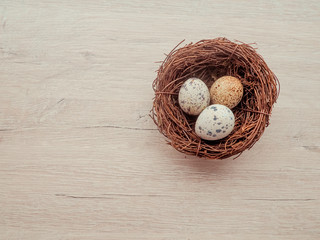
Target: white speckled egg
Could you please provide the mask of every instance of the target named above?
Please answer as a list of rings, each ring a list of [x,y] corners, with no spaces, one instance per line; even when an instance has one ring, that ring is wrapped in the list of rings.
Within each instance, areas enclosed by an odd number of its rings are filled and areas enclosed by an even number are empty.
[[[182,110],[186,113],[190,115],[199,115],[202,111],[204,109],[210,104],[210,93],[208,88],[205,83],[201,80],[197,78],[190,78],[185,82],[184,82],[180,89],[178,97],[179,104]]]
[[[234,127],[235,121],[234,115],[231,110],[227,107],[223,105],[218,104],[214,104],[207,107],[202,111],[197,120],[195,126],[195,131],[198,136],[203,139],[208,140],[218,140],[224,138],[231,133]]]

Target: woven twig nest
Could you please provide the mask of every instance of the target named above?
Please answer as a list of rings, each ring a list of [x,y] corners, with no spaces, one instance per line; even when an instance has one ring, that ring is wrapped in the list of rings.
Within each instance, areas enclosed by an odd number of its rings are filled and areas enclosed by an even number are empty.
[[[194,44],[189,44],[177,49],[180,44],[170,52],[162,63],[158,71],[157,76],[153,83],[153,87],[155,94],[151,115],[160,132],[167,138],[169,144],[179,151],[184,153],[212,159],[223,159],[237,154],[241,154],[244,150],[251,148],[260,138],[268,124],[273,105],[276,101],[279,92],[278,88],[279,84],[278,80],[274,73],[270,70],[264,60],[255,50],[252,46],[241,42],[237,43],[230,41],[225,38],[216,38],[218,39],[204,40],[200,41]],[[178,94],[181,86],[189,77],[197,77],[204,81],[209,88],[216,79],[225,75],[235,76],[240,79],[244,88],[244,92],[242,100],[236,107],[232,109],[235,117],[235,126],[231,134],[223,139],[215,141],[207,141],[200,138],[196,135],[194,128],[195,122],[197,117],[187,115],[180,109],[178,101]]]

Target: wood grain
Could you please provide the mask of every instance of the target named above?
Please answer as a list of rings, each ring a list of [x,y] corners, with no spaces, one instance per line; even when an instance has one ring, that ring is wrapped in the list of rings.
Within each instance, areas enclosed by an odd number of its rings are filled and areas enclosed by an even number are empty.
[[[0,239],[223,239],[320,239],[320,83],[319,79],[320,71],[320,1],[168,1],[88,1],[39,1],[33,0],[27,1],[1,0],[0,5]],[[160,61],[182,39],[190,42],[223,36],[230,39],[257,43],[258,51],[281,81],[281,94],[273,112],[270,125],[261,139],[251,150],[243,153],[237,160],[209,161],[183,155],[167,145],[148,115],[151,108],[153,95],[151,85]]]

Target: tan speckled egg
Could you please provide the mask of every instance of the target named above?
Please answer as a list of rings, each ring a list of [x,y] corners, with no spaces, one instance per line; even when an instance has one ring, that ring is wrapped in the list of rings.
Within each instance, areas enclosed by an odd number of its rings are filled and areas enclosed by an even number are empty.
[[[186,81],[183,84],[180,89],[178,97],[179,104],[182,110],[186,113],[190,115],[199,115],[202,111],[204,109],[210,104],[210,95],[209,90],[205,83],[201,80],[197,78],[191,78]]]
[[[212,86],[211,85],[210,92],[211,104],[219,104],[224,105],[231,109],[235,107],[241,101],[243,94],[243,86],[241,82],[238,78],[230,76],[223,76],[215,81]]]

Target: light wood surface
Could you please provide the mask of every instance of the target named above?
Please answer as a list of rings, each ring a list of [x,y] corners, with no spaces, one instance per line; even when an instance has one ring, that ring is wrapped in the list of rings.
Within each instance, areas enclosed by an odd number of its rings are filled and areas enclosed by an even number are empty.
[[[320,239],[320,137],[320,1],[213,1],[209,0],[197,1],[138,1],[86,0],[28,1],[0,0],[0,239],[233,239],[303,239],[313,240]],[[244,152],[237,160],[210,161],[181,154],[165,143],[165,138],[159,133],[148,115],[152,105],[153,92],[151,86],[159,63],[172,48],[184,38],[187,43],[225,35],[229,39],[257,43],[258,51],[281,81],[281,93],[272,115],[270,125],[259,142],[249,151]]]

